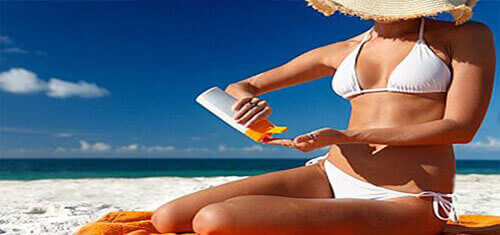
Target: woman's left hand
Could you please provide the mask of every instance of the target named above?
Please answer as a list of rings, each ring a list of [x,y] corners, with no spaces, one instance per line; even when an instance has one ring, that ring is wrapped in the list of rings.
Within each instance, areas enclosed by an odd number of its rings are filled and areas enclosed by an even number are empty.
[[[334,144],[344,141],[346,137],[341,131],[329,128],[324,128],[322,129],[316,130],[296,137],[292,139],[277,139],[273,138],[269,139],[264,139],[262,143],[273,145],[279,145],[297,149],[304,152],[307,152]]]

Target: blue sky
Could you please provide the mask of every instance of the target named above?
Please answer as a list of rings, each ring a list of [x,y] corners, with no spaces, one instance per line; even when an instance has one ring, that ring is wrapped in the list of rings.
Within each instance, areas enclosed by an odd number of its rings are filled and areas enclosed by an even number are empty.
[[[318,153],[306,153],[256,144],[227,126],[194,102],[195,95],[212,86],[224,87],[231,83],[282,64],[305,51],[351,37],[371,27],[372,22],[338,14],[328,18],[308,7],[304,1],[230,1],[165,1],[0,1],[0,82],[0,145],[0,157],[16,158],[69,157],[311,157]],[[274,123],[288,126],[290,130],[283,136],[289,137],[323,127],[343,129],[348,125],[349,103],[332,92],[329,77],[313,82],[263,95],[275,109],[271,119]],[[500,158],[500,103],[495,86],[492,102],[481,129],[471,145],[456,147],[458,158]],[[483,0],[476,6],[474,20],[489,24],[498,40],[500,29],[500,1]],[[449,19],[449,15],[441,15],[440,19]]]

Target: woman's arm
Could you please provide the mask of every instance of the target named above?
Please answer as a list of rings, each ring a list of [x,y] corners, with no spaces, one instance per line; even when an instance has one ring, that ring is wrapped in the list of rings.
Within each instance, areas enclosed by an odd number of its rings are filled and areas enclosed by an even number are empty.
[[[342,52],[346,47],[347,42],[340,42],[312,50],[297,57],[283,65],[230,85],[226,88],[226,92],[239,100],[233,108],[236,112],[234,119],[239,123],[243,125],[250,125],[263,119],[267,119],[271,115],[272,110],[266,101],[263,101],[255,96],[271,91],[299,84],[330,75],[334,73],[334,67],[341,60]]]
[[[332,136],[339,138],[337,142],[362,142],[393,145],[433,145],[457,143],[467,143],[472,140],[484,117],[490,100],[495,72],[496,59],[492,33],[486,25],[474,22],[470,22],[458,28],[453,37],[452,44],[452,59],[453,77],[446,100],[445,113],[443,119],[420,124],[393,128],[381,128],[361,130],[341,130]]]
[[[256,75],[238,82],[230,84],[226,89],[227,92],[238,99],[255,96],[275,90],[303,83],[333,74],[334,70],[331,59],[331,55],[336,55],[335,51],[339,49],[340,45],[337,43],[327,46],[318,48],[307,52],[278,67]]]

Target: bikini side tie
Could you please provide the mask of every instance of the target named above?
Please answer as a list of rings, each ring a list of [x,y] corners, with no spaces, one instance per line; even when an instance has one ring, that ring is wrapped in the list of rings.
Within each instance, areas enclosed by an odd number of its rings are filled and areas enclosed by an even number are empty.
[[[435,214],[439,219],[444,220],[446,221],[450,219],[454,222],[458,222],[459,220],[455,207],[453,203],[456,199],[456,195],[452,194],[446,194],[429,191],[424,191],[418,194],[419,197],[433,197],[433,209]],[[448,216],[444,217],[439,213],[440,212],[439,211],[440,206],[446,214]],[[444,198],[448,198],[452,200],[449,200]]]

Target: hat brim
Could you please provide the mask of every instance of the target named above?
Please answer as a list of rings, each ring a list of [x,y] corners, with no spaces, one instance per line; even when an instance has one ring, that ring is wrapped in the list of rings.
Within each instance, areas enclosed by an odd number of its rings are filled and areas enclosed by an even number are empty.
[[[478,0],[425,0],[413,1],[391,0],[359,0],[355,1],[349,0],[306,0],[310,6],[327,16],[333,15],[337,10],[342,13],[357,16],[363,19],[379,20],[383,21],[388,20],[401,20],[435,15],[440,13],[449,12],[453,16],[456,25],[462,24],[472,17],[472,9]]]

